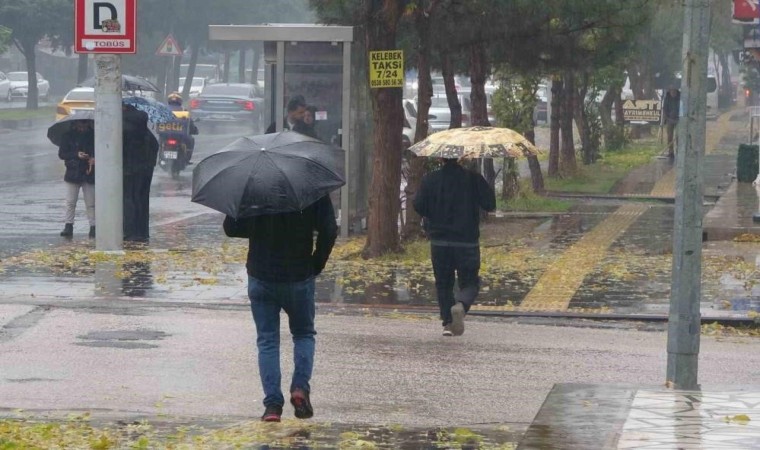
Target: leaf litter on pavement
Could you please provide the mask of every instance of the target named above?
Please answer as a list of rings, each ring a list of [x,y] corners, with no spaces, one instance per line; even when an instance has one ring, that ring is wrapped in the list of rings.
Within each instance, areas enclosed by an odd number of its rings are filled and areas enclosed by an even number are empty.
[[[136,246],[119,253],[95,252],[93,242],[73,242],[27,252],[0,260],[0,273],[29,272],[45,275],[80,277],[93,276],[99,263],[108,263],[115,267],[114,277],[126,279],[148,266],[154,283],[170,287],[209,286],[220,284],[244,284],[247,241],[240,239],[224,239],[220,242],[195,241],[192,247],[152,249],[148,246]],[[415,301],[417,305],[435,306],[435,288],[428,241],[421,240],[405,243],[404,252],[367,260],[361,257],[365,236],[338,241],[320,280],[330,284],[347,302],[367,304],[392,304]],[[479,304],[507,309],[518,309],[521,301],[547,269],[563,253],[545,236],[538,236],[532,232],[535,222],[519,227],[507,220],[497,223],[487,223],[483,228],[481,243],[481,293]],[[603,303],[607,291],[640,291],[644,288],[656,287],[651,295],[659,296],[657,302],[667,302],[672,266],[671,251],[652,252],[633,245],[610,247],[597,265],[586,277],[575,298],[572,310],[591,313],[608,311],[613,305]],[[744,250],[728,252],[704,248],[702,269],[703,293],[716,299],[713,303],[723,310],[733,308],[732,298],[726,293],[725,284],[730,280],[734,296],[750,297],[760,283],[760,268],[748,255],[760,255],[760,243],[750,240],[730,244]],[[563,270],[570,272],[577,269],[571,265]]]

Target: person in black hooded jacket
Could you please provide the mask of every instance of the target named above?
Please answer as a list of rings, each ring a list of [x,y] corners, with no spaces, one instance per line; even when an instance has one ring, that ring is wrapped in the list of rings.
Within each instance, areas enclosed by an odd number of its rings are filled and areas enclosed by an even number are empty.
[[[95,192],[94,185],[95,181],[94,170],[95,157],[94,150],[94,132],[88,120],[76,120],[72,122],[71,128],[62,138],[58,153],[59,158],[64,161],[66,169],[64,176],[64,180],[66,184],[66,191],[64,229],[60,232],[60,236],[69,237],[73,236],[73,228],[76,206],[81,188],[85,202],[87,217],[90,225],[89,237],[95,238]]]
[[[456,159],[445,159],[441,168],[424,176],[419,190],[413,201],[414,209],[424,218],[424,228],[431,243],[431,258],[444,336],[461,335],[464,331],[464,318],[478,295],[480,283],[479,273],[480,261],[479,235],[480,210],[492,211],[496,208],[495,193],[481,175],[466,169],[459,164]],[[454,295],[455,274],[459,282],[459,291]]]

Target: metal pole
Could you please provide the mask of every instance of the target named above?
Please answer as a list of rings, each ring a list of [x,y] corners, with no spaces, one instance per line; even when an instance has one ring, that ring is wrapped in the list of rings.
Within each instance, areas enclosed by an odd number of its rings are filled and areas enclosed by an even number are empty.
[[[122,249],[123,239],[123,178],[122,137],[121,56],[112,54],[97,54],[95,57],[96,71],[95,100],[95,149],[96,169],[95,174],[96,184],[96,251],[117,251]]]
[[[682,55],[683,65],[682,90],[676,161],[676,192],[672,274],[667,351],[667,380],[679,389],[698,389],[698,362],[701,320],[700,313],[701,283],[703,176],[703,157],[705,149],[706,115],[707,52],[710,30],[710,0],[685,0],[683,46]]]
[[[351,155],[350,150],[353,143],[351,142],[352,130],[350,110],[351,102],[351,48],[352,46],[350,42],[343,42],[342,77],[342,121],[340,133],[341,135],[341,146],[344,150],[345,154],[344,159],[344,172],[346,179],[346,183],[341,190],[341,195],[340,231],[341,237],[346,238],[349,236],[350,197],[352,189],[356,181],[352,178],[353,173],[351,169]]]

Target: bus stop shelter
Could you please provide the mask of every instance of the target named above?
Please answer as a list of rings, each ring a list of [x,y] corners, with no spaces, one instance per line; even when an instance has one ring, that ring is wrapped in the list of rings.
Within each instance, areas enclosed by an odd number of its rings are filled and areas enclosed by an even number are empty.
[[[264,46],[264,110],[262,116],[265,124],[275,123],[277,132],[283,130],[287,102],[293,96],[302,94],[307,104],[316,107],[315,126],[319,139],[344,148],[346,184],[341,190],[339,196],[332,196],[336,211],[340,210],[340,224],[341,236],[346,237],[349,233],[349,222],[355,220],[362,209],[355,167],[359,164],[352,151],[351,82],[351,45],[353,41],[353,27],[309,24],[265,24],[261,25],[209,25],[209,39],[213,41],[261,41]]]

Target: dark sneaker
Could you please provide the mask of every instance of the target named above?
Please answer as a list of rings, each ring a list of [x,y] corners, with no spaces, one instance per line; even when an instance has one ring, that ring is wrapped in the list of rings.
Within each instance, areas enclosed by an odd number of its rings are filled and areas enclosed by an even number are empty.
[[[448,337],[453,336],[450,325],[449,326],[448,324],[443,326],[443,331],[442,335]]]
[[[291,396],[290,403],[294,406],[295,412],[295,417],[302,419],[307,419],[312,417],[314,412],[309,397],[309,393],[301,389],[296,389],[291,392]]]
[[[451,309],[452,321],[450,325],[450,329],[454,336],[461,336],[464,332],[464,324],[465,310],[464,306],[461,302],[457,302]]]
[[[67,237],[72,237],[73,235],[73,224],[66,223],[63,230],[60,232],[60,236]]]
[[[261,419],[264,422],[280,422],[282,413],[282,406],[276,405],[270,405],[266,407],[265,411]]]
[[[88,238],[95,238],[96,236],[95,226],[90,226],[89,232],[88,236],[90,237]]]

